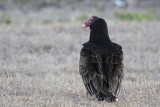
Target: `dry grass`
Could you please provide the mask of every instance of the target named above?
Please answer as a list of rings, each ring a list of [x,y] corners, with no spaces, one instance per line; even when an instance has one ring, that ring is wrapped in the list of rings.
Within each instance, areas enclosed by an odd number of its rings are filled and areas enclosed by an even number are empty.
[[[110,38],[123,46],[124,54],[125,77],[123,83],[123,85],[119,97],[119,102],[115,103],[109,103],[105,101],[99,102],[93,98],[89,98],[86,96],[85,89],[78,71],[79,53],[82,46],[81,44],[88,40],[89,34],[89,30],[81,30],[80,24],[70,23],[56,23],[56,22],[49,24],[22,24],[0,25],[0,88],[0,106],[10,107],[35,106],[67,107],[74,106],[98,107],[109,106],[125,107],[130,106],[142,106],[140,107],[149,106],[158,107],[160,104],[160,58],[159,60],[160,52],[159,48],[160,44],[160,23],[154,22],[119,22],[109,21],[108,23],[110,34]]]

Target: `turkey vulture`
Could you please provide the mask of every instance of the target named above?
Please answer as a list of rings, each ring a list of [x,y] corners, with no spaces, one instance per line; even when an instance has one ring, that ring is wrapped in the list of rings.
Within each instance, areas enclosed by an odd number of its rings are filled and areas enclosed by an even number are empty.
[[[123,58],[123,54],[122,47],[119,45],[111,41],[108,34],[108,30],[107,25],[104,19],[94,16],[90,18],[82,25],[82,28],[86,27],[90,27],[90,36],[89,41],[83,44],[83,48],[81,50],[80,54],[79,71],[86,89],[87,93],[88,96],[88,94],[93,95],[97,96],[96,97],[99,101],[103,101],[104,99],[110,102],[119,101],[116,97],[119,92],[121,84],[123,77],[123,64],[122,62]]]

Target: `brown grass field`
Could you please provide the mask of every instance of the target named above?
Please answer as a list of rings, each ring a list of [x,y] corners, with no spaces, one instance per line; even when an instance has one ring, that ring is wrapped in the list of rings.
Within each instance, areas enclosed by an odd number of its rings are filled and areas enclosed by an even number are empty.
[[[84,42],[88,41],[89,35],[89,29],[81,30],[81,23],[69,22],[65,23],[57,22],[53,22],[45,24],[44,23],[14,24],[14,23],[9,25],[3,24],[0,25],[0,107],[49,107],[113,107],[159,107],[160,103],[160,28],[160,22],[147,22],[125,21],[122,22],[118,21],[108,20],[108,25],[110,37],[113,41],[123,46],[124,56],[124,74],[125,74],[120,93],[118,97],[119,101],[115,103],[109,103],[105,101],[99,103],[95,98],[87,97],[83,83],[78,71],[79,57],[80,50]]]

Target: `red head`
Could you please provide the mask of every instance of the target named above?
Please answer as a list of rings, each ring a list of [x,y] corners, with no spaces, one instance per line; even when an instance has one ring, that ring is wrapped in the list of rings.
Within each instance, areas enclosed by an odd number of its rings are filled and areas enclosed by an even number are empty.
[[[86,20],[84,24],[82,25],[82,29],[86,27],[90,27],[98,18],[97,16],[94,16]]]

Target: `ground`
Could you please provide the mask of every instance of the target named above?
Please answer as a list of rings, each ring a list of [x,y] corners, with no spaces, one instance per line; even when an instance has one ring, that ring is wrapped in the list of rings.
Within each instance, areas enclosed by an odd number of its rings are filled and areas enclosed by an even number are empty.
[[[69,22],[64,23],[55,21],[48,23],[43,23],[39,22],[35,23],[30,23],[22,24],[24,23],[1,24],[0,31],[0,102],[0,106],[10,107],[35,106],[54,106],[58,107],[61,106],[68,107],[72,106],[74,107],[81,106],[87,107],[120,106],[124,107],[135,106],[149,106],[158,107],[160,104],[160,62],[159,58],[160,52],[159,48],[160,44],[160,22],[149,22],[123,21],[123,22],[111,20],[107,20],[109,31],[109,35],[112,41],[122,45],[124,53],[124,78],[119,96],[118,95],[119,101],[116,103],[100,102],[93,98],[87,97],[83,83],[78,71],[79,57],[80,50],[84,42],[88,41],[89,35],[89,29],[81,30],[81,24],[83,23]]]

